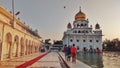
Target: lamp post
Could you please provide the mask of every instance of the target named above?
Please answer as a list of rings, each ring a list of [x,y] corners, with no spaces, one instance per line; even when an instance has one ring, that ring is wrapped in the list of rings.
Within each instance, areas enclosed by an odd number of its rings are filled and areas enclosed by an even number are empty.
[[[12,7],[13,17],[13,21],[12,19],[13,23],[12,21],[13,25],[14,25],[14,0],[12,0]]]
[[[15,16],[16,16],[21,13],[19,12],[21,11],[19,11],[15,13],[14,8],[14,0],[12,0],[12,8],[13,16],[12,23],[14,26],[14,22]]]

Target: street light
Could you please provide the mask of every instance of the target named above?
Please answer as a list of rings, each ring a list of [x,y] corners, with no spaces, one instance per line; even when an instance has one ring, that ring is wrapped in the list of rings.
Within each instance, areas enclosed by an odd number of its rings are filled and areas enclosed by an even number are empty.
[[[13,25],[14,23],[14,0],[12,0],[12,5],[13,17]]]
[[[12,23],[11,23],[14,28],[14,17],[16,14],[16,16],[21,12],[18,11],[14,16],[14,0],[12,0],[12,8],[13,16]]]

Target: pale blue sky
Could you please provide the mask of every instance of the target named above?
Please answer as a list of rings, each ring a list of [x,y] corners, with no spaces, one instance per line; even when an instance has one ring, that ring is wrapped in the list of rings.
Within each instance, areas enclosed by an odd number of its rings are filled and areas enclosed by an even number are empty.
[[[26,22],[26,24],[30,26],[30,27],[34,29],[38,29],[40,36],[44,39],[51,38],[53,40],[58,40],[62,39],[63,33],[67,28],[66,27],[68,23],[68,22],[72,22],[70,23],[73,24],[75,14],[79,11],[79,8],[81,5],[82,9],[82,10],[86,15],[89,20],[89,25],[93,25],[93,28],[97,22],[100,24],[101,28],[103,31],[103,39],[107,38],[109,39],[118,38],[116,37],[120,38],[120,4],[120,0],[15,0],[15,12],[20,11],[20,15],[18,15],[22,22]],[[4,6],[8,11],[11,10],[12,10],[11,7],[12,0],[0,0],[0,5]],[[65,10],[64,7],[64,6],[66,6]]]

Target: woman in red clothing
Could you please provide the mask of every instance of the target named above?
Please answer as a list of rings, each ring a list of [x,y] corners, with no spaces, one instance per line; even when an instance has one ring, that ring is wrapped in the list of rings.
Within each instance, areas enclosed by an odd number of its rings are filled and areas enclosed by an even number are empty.
[[[71,48],[72,59],[73,60],[71,61],[76,63],[76,59],[77,47],[76,49],[75,44],[73,44],[73,46]]]

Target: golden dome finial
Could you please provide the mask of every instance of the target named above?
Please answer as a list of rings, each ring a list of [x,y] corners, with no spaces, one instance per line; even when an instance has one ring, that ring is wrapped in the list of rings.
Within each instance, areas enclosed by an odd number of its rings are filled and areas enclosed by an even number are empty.
[[[86,15],[81,11],[81,7],[80,6],[80,10],[75,16],[75,20],[85,20],[86,19]]]

